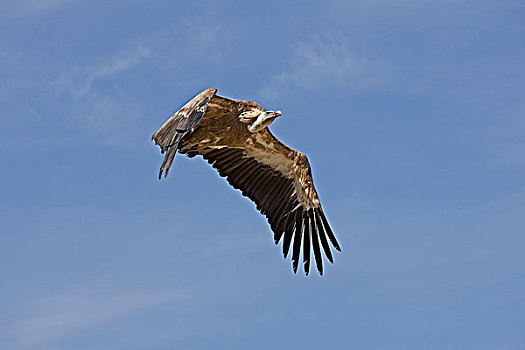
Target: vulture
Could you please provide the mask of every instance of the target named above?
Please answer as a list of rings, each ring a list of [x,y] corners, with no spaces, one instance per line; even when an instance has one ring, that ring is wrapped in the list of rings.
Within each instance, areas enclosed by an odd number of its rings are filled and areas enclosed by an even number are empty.
[[[265,215],[273,232],[276,246],[282,240],[283,255],[286,260],[291,247],[291,254],[293,273],[297,272],[301,250],[304,274],[308,275],[310,270],[311,250],[319,275],[323,274],[323,251],[327,260],[333,263],[333,257],[330,244],[339,252],[341,249],[324,213],[314,186],[310,167],[307,157],[302,153],[289,147],[281,142],[269,131],[268,126],[281,115],[280,111],[265,111],[263,107],[255,102],[232,99],[218,96],[216,88],[208,88],[197,95],[171,116],[151,138],[165,156],[160,168],[159,179],[167,176],[177,151],[191,158],[200,155],[217,170],[220,176],[225,177],[229,184],[254,202],[258,210]]]

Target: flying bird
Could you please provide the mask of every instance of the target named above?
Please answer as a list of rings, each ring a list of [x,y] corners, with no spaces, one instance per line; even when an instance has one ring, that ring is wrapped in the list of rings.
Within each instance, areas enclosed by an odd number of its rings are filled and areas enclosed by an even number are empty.
[[[310,254],[312,249],[319,275],[323,275],[323,261],[321,249],[328,260],[333,264],[333,258],[329,243],[339,252],[341,249],[324,213],[314,186],[310,167],[307,157],[302,153],[289,147],[281,142],[269,131],[268,126],[281,115],[280,111],[266,111],[256,102],[231,99],[216,95],[217,88],[208,88],[197,95],[171,116],[165,123],[152,137],[165,156],[159,172],[159,179],[167,176],[177,151],[191,158],[200,155],[217,170],[220,176],[225,177],[231,186],[238,189],[255,203],[258,210],[266,216],[274,235],[275,245],[281,241],[285,260],[292,245],[292,268],[296,274],[302,250],[304,272],[308,276],[310,269]]]

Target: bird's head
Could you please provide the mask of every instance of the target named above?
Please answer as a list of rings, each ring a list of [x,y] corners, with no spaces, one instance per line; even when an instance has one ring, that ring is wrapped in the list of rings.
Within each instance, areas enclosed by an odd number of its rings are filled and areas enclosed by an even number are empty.
[[[253,133],[257,132],[263,129],[272,123],[275,119],[281,115],[281,111],[265,111],[261,113],[260,113],[253,123],[252,123],[248,126],[248,130]]]

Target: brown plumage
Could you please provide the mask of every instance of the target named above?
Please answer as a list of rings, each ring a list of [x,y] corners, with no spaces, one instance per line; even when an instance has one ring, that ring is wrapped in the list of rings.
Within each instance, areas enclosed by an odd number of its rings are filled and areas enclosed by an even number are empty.
[[[292,263],[294,274],[297,270],[302,250],[304,271],[308,276],[312,249],[317,269],[322,276],[323,270],[322,248],[327,259],[333,264],[333,258],[329,243],[340,252],[340,247],[329,225],[318,198],[314,185],[308,160],[304,154],[283,144],[270,133],[267,127],[281,112],[266,111],[257,103],[226,98],[216,95],[217,89],[209,88],[197,95],[172,116],[152,137],[165,155],[159,174],[159,180],[164,172],[166,178],[177,151],[190,157],[200,155],[210,163],[234,188],[238,189],[255,203],[259,211],[266,216],[273,232],[276,245],[282,239],[283,254],[286,259],[293,241],[292,252]]]

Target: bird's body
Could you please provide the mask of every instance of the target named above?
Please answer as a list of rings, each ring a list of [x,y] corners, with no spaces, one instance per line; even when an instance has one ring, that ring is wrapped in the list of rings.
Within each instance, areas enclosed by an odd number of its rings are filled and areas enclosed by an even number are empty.
[[[302,245],[305,274],[309,273],[310,251],[311,244],[319,273],[323,272],[320,246],[322,247],[329,261],[333,262],[328,240],[337,250],[341,250],[323,212],[312,180],[310,166],[305,155],[283,144],[270,133],[267,126],[280,115],[279,111],[266,111],[256,102],[236,100],[217,96],[214,87],[200,93],[179,110],[151,137],[166,155],[159,174],[159,179],[163,172],[167,175],[177,151],[190,157],[201,155],[235,188],[240,189],[242,193],[256,203],[257,209],[266,216],[271,226],[276,244],[283,238],[283,251],[286,258],[294,236],[292,257],[294,272],[296,272]]]

